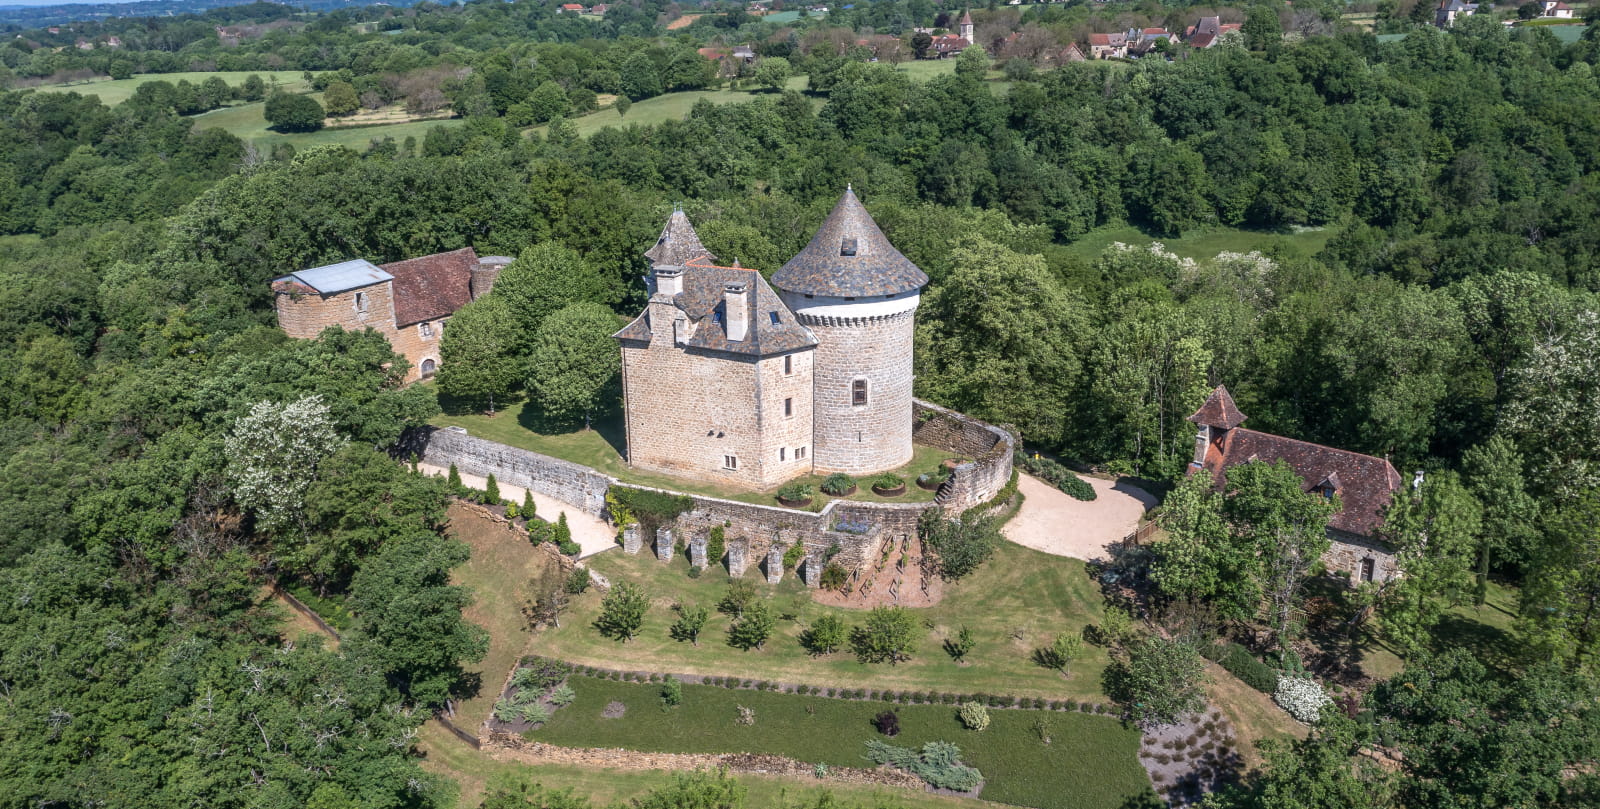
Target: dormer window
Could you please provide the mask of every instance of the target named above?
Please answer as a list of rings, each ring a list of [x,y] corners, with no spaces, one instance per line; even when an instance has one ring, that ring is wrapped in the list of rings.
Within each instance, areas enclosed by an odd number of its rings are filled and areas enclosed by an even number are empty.
[[[857,239],[853,237],[846,237],[841,240],[840,255],[845,256],[852,257],[857,255]]]
[[[721,311],[712,311],[712,323],[719,325],[723,323],[723,317]]]
[[[771,324],[775,326],[779,324],[779,314],[775,311],[771,311],[769,314]]]

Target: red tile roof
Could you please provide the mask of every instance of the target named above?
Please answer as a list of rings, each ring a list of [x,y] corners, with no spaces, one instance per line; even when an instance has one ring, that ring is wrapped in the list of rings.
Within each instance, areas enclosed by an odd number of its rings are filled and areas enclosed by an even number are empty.
[[[447,317],[470,301],[471,272],[479,261],[475,251],[469,247],[458,250],[382,265],[382,269],[394,276],[393,287],[396,327]]]
[[[1218,386],[1213,391],[1201,408],[1187,419],[1193,423],[1225,429],[1233,429],[1243,423],[1246,419],[1224,386]]]
[[[1216,479],[1219,489],[1225,487],[1226,469],[1252,461],[1271,462],[1283,460],[1304,480],[1307,492],[1330,483],[1340,499],[1341,510],[1330,519],[1329,526],[1337,530],[1368,537],[1374,536],[1382,523],[1384,511],[1390,502],[1392,493],[1402,486],[1401,478],[1390,462],[1384,459],[1242,428],[1227,430],[1208,451],[1204,466]]]

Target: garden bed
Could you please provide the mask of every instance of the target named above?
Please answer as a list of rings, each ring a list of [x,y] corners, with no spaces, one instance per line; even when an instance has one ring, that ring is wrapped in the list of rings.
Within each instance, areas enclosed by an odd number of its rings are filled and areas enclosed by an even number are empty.
[[[902,732],[889,740],[872,727],[871,718],[889,706],[879,701],[850,701],[763,691],[748,691],[684,684],[682,705],[662,710],[659,683],[627,683],[575,675],[569,679],[578,698],[526,739],[573,747],[618,747],[649,752],[764,753],[832,766],[865,767],[865,741],[876,738],[901,747],[919,747],[928,741],[948,741],[961,747],[964,761],[980,770],[985,778],[982,798],[1044,809],[1115,809],[1138,797],[1150,797],[1148,781],[1136,758],[1140,735],[1111,718],[1078,713],[1020,710],[994,712],[987,731],[967,731],[956,721],[954,707],[942,705],[896,705]],[[602,720],[601,715],[612,701],[628,706],[622,717]],[[754,711],[753,725],[737,724],[740,705]],[[1044,723],[1052,744],[1043,744],[1035,730],[1036,720]]]

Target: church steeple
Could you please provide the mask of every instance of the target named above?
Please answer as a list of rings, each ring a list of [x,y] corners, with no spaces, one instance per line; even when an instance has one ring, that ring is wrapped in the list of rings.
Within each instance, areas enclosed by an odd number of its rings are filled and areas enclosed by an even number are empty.
[[[958,34],[970,43],[974,42],[974,24],[970,13],[970,9],[964,11],[963,15],[958,22]]]

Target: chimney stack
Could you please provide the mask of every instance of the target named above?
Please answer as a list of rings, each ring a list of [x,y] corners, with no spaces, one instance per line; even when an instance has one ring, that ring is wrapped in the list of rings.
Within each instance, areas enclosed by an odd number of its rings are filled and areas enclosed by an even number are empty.
[[[514,259],[504,256],[487,256],[479,258],[476,266],[472,269],[469,281],[469,291],[471,300],[475,300],[489,294],[499,275]]]
[[[682,292],[683,286],[683,268],[679,266],[659,266],[654,269],[655,293],[669,297],[675,296]]]
[[[749,307],[747,301],[747,286],[742,282],[725,284],[725,331],[729,341],[743,341],[747,338],[749,323]]]

